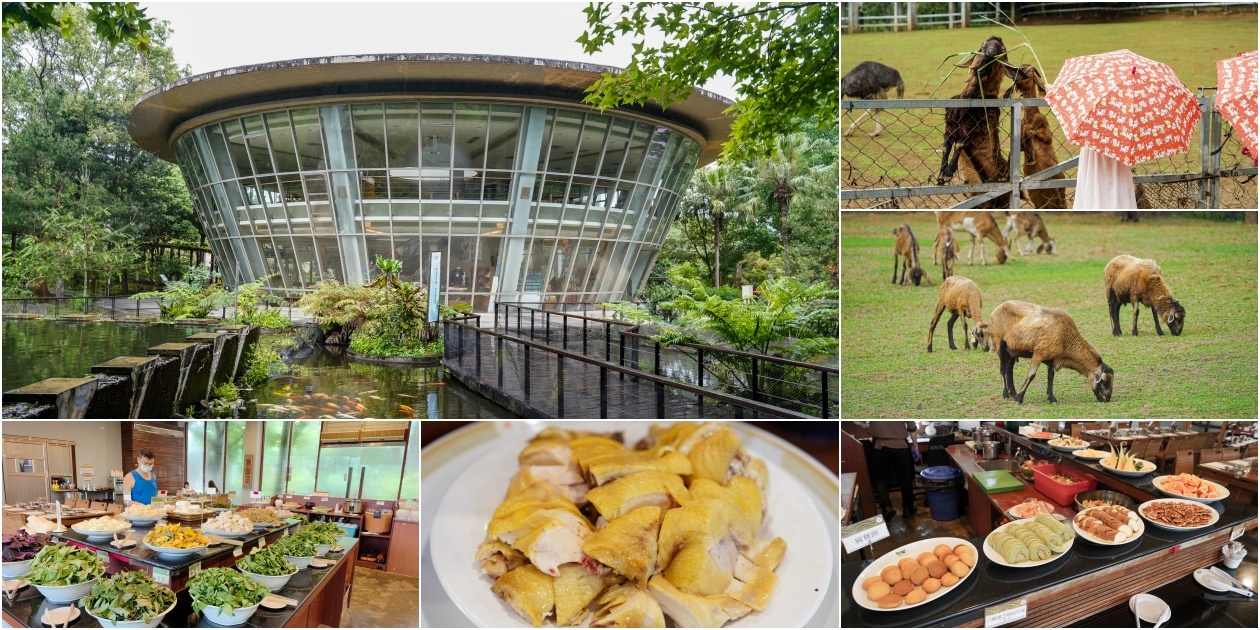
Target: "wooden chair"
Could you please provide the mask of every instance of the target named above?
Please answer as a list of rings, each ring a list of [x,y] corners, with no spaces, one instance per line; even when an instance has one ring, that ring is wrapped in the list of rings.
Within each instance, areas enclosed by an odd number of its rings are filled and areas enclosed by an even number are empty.
[[[1254,442],[1244,447],[1242,458],[1248,458],[1253,457],[1257,455],[1258,447],[1260,447],[1260,443]]]
[[[1222,449],[1204,449],[1198,452],[1200,456],[1199,463],[1201,464],[1213,462],[1222,460]]]
[[[111,503],[107,505],[106,510],[111,513],[120,513],[123,511],[123,507],[117,503]]]
[[[1215,438],[1215,435],[1209,432],[1201,432],[1198,437],[1194,448],[1199,451],[1206,449],[1211,448]]]
[[[1158,469],[1162,470],[1168,462],[1174,459],[1178,450],[1180,449],[1185,440],[1185,436],[1173,435],[1167,441],[1160,453],[1156,456]]]
[[[1193,473],[1194,469],[1194,450],[1180,450],[1176,452],[1174,470],[1174,474]]]
[[[1145,453],[1146,453],[1150,443],[1156,441],[1150,438],[1138,438],[1128,442],[1128,451],[1132,457],[1146,459]]]
[[[96,511],[106,511],[106,504],[102,501],[90,501],[90,509]]]
[[[1241,447],[1227,447],[1222,450],[1222,460],[1227,461],[1236,460],[1241,459]]]
[[[1099,422],[1088,422],[1084,424],[1084,430],[1096,430],[1101,428],[1103,423]]]
[[[1079,439],[1083,426],[1079,423],[1073,423],[1071,430],[1071,437]]]

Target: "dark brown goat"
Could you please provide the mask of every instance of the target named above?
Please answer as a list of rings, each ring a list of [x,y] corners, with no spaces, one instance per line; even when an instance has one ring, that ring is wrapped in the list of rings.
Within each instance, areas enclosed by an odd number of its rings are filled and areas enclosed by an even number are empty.
[[[1024,106],[1022,112],[1021,135],[1021,149],[1023,153],[1023,175],[1028,176],[1055,166],[1059,161],[1053,144],[1054,140],[1048,121],[1036,106]],[[1023,64],[1014,73],[1014,84],[1003,94],[1003,98],[1010,98],[1013,92],[1018,91],[1023,98],[1041,98],[1045,96],[1046,88],[1039,71],[1033,65]],[[1063,188],[1045,189],[1033,189],[1026,191],[1030,204],[1037,209],[1063,209],[1067,207]],[[1049,179],[1063,179],[1064,175],[1060,172]]]
[[[965,156],[980,182],[1002,181],[1009,177],[1009,167],[1000,147],[998,133],[1001,109],[996,107],[963,107],[946,109],[943,153],[938,183],[942,185],[956,174],[960,157]],[[951,98],[960,99],[998,98],[1003,77],[1014,72],[1006,69],[1002,62],[1006,54],[1006,49],[1000,37],[991,36],[983,43],[978,54],[972,57],[969,64],[970,74],[962,92]],[[999,198],[980,207],[1006,207],[1010,203]]]

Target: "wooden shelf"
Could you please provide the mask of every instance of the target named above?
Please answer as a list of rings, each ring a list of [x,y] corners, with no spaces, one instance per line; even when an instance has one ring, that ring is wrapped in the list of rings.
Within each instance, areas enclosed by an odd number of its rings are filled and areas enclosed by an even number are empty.
[[[377,538],[388,539],[391,537],[389,533],[383,534],[373,533],[361,531],[359,533],[360,539],[367,538]]]
[[[355,566],[384,571],[386,565],[372,561],[362,560],[355,558]]]
[[[334,517],[340,517],[358,519],[363,519],[364,517],[360,514],[355,514],[344,512],[340,513],[330,512],[332,511],[325,512],[310,510],[303,508],[291,508],[291,512]]]

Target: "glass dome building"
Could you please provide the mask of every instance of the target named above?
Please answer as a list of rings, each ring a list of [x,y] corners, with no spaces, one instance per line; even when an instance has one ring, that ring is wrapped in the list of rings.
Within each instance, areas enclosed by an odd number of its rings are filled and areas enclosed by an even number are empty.
[[[654,105],[622,107],[602,113],[581,103],[586,88],[611,67],[537,59],[458,55],[406,54],[303,59],[235,68],[194,76],[144,94],[132,110],[129,132],[141,147],[181,167],[212,250],[229,286],[270,276],[266,286],[277,295],[299,295],[326,278],[356,285],[370,280],[376,255],[402,261],[402,280],[427,284],[430,252],[442,252],[443,301],[471,303],[481,312],[500,300],[544,303],[608,301],[627,298],[644,284],[676,211],[678,199],[695,167],[715,160],[730,131],[729,100],[701,90],[664,111]]]

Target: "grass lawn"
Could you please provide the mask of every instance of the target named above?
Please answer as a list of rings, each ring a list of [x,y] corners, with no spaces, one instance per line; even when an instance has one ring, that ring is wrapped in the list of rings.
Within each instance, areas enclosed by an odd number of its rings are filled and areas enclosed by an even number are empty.
[[[1216,62],[1256,48],[1256,16],[1250,13],[1237,16],[1102,24],[1019,26],[1040,60],[1047,83],[1052,83],[1066,59],[1126,48],[1142,56],[1168,64],[1197,97],[1199,86],[1216,86]],[[864,60],[876,61],[898,69],[905,83],[904,99],[948,98],[960,92],[966,80],[966,72],[957,69],[938,90],[937,86],[951,69],[949,64],[937,67],[950,53],[976,50],[989,35],[999,35],[1010,50],[1025,40],[1019,34],[991,23],[966,29],[940,29],[911,32],[844,34],[841,39],[841,72],[845,73]],[[846,167],[841,175],[846,187],[857,188],[936,184],[933,175],[939,167],[943,124],[943,109],[930,110],[886,110],[881,116],[885,132],[874,139],[866,136],[876,128],[869,116],[852,135],[841,139]],[[1200,165],[1197,128],[1188,152],[1142,163],[1134,168],[1136,174],[1198,171]],[[1078,154],[1080,148],[1066,141],[1049,107],[1042,108],[1058,141],[1059,160]],[[1223,169],[1235,164],[1251,166],[1251,160],[1239,157],[1242,146],[1231,138],[1221,155]],[[1010,52],[1009,62],[1037,64],[1026,46]],[[861,113],[843,113],[841,122],[845,131]],[[967,60],[964,56],[951,58],[954,63]],[[1012,83],[1004,79],[1003,91]],[[1003,132],[1003,146],[1010,146]],[[1075,168],[1065,175],[1075,177]],[[1004,115],[1002,125],[1010,126]]]
[[[1019,300],[1065,309],[1115,373],[1114,392],[1110,403],[1098,403],[1084,377],[1070,369],[1056,375],[1056,405],[1046,401],[1046,368],[1042,366],[1028,389],[1023,406],[1002,398],[996,352],[964,351],[961,321],[955,327],[956,350],[949,350],[945,312],[935,333],[933,354],[926,352],[928,330],[939,295],[942,268],[931,265],[931,242],[937,226],[932,212],[898,213],[843,212],[841,219],[841,418],[1256,418],[1257,410],[1257,226],[1171,216],[1144,218],[1139,224],[1123,223],[1112,213],[1081,214],[1041,212],[1059,254],[1020,256],[1014,249],[1006,265],[996,265],[992,242],[985,243],[989,265],[980,266],[978,245],[973,267],[966,264],[970,235],[961,237],[962,255],[954,273],[974,280],[982,290],[984,320],[1004,300]],[[1138,337],[1131,336],[1132,309],[1121,307],[1122,337],[1113,337],[1103,287],[1103,268],[1112,257],[1125,253],[1157,260],[1174,295],[1187,310],[1186,324],[1181,336],[1156,336],[1149,310],[1141,306]],[[920,242],[921,256],[932,285],[892,285],[892,228],[908,222]],[[1031,363],[1022,358],[1013,369],[1017,388],[1026,377]],[[1003,228],[1006,218],[998,211],[993,216]]]

